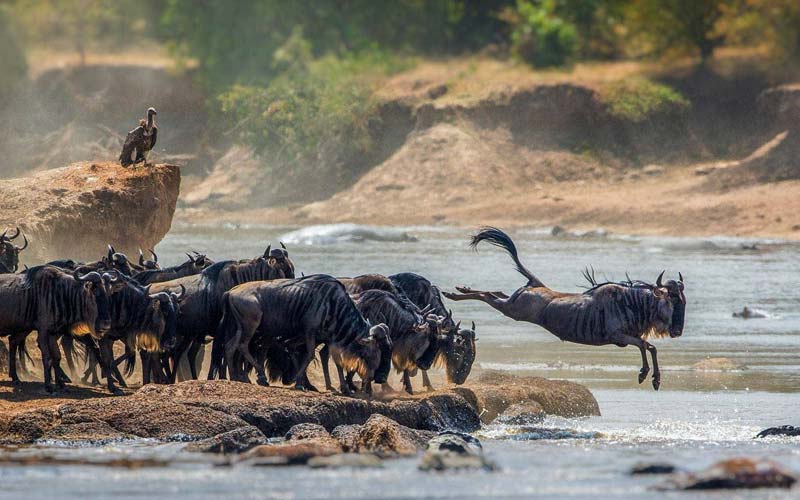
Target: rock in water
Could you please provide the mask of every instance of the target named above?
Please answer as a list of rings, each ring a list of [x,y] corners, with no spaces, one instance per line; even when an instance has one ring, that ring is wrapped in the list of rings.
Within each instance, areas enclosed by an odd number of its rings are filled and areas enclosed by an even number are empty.
[[[683,473],[677,475],[657,488],[664,490],[676,489],[681,490],[732,489],[777,488],[789,488],[797,481],[797,477],[772,461],[762,459],[736,458],[720,462],[699,473]]]
[[[677,468],[673,465],[668,463],[641,463],[635,465],[631,470],[630,475],[669,474],[675,472]]]
[[[720,357],[718,358],[709,358],[700,361],[692,365],[692,369],[695,371],[709,371],[718,372],[737,371],[746,369],[746,366],[739,364],[728,358]]]
[[[800,436],[800,427],[797,427],[789,425],[784,425],[784,426],[768,428],[760,432],[756,436],[756,438],[762,438],[770,436]]]
[[[285,440],[289,441],[294,440],[299,440],[315,438],[321,438],[330,437],[330,433],[321,425],[312,423],[303,423],[292,426],[285,436]]]
[[[402,425],[391,419],[379,414],[372,414],[364,424],[355,428],[355,435],[348,436],[342,441],[346,451],[365,453],[373,453],[382,458],[413,455],[423,448],[425,444],[434,434],[430,432],[411,429]],[[334,436],[339,435],[334,428]]]
[[[334,468],[343,467],[366,468],[378,468],[383,467],[382,461],[376,456],[372,454],[345,453],[341,454],[326,456],[319,456],[309,459],[307,465],[313,468]]]
[[[496,465],[485,456],[479,440],[467,434],[453,431],[445,431],[428,441],[427,449],[420,462],[419,469],[428,471],[433,470],[439,471],[457,469],[473,469],[496,470]]]
[[[546,413],[540,404],[535,402],[519,402],[511,405],[500,415],[494,420],[495,423],[511,425],[527,425],[538,424],[542,422],[546,416]]]
[[[209,453],[240,453],[248,450],[256,446],[266,444],[268,440],[258,428],[251,426],[245,426],[218,435],[210,438],[189,444],[185,449],[187,451]]]
[[[101,257],[107,244],[112,242],[118,251],[132,255],[139,248],[153,248],[169,232],[180,188],[180,170],[178,166],[162,164],[126,169],[113,162],[90,163],[86,162],[41,172],[25,177],[0,181],[0,227],[20,227],[30,240],[30,247],[20,255],[23,263],[41,262],[66,257],[82,260],[94,260]]]

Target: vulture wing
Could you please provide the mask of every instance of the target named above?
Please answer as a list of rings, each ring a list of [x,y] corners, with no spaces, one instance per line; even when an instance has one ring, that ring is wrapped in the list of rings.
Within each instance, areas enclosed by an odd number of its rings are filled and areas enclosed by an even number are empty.
[[[133,160],[132,156],[135,150],[142,147],[145,136],[145,127],[139,126],[128,133],[119,159],[121,165],[126,167],[132,164]]]
[[[155,147],[157,139],[157,135],[158,129],[156,125],[153,125],[151,133],[151,136],[149,145],[149,149],[151,150]]]

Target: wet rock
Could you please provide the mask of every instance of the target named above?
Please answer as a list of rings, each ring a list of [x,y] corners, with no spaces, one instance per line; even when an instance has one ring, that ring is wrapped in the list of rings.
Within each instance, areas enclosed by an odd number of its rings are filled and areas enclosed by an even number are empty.
[[[797,427],[789,425],[784,425],[784,426],[768,428],[759,432],[756,436],[756,438],[762,438],[770,436],[800,436],[800,427]]]
[[[720,372],[745,370],[747,367],[739,364],[728,358],[721,357],[717,358],[709,358],[700,361],[692,365],[692,369],[695,371],[722,371]]]
[[[37,409],[29,411],[22,412],[7,420],[0,428],[0,444],[16,444],[31,443],[40,438],[50,429],[58,417],[57,412],[51,409]]]
[[[759,309],[751,308],[745,306],[741,311],[732,313],[732,316],[737,318],[748,319],[765,319],[771,316],[765,311]]]
[[[733,489],[776,488],[790,488],[797,480],[796,475],[785,470],[779,465],[769,460],[744,458],[736,458],[720,462],[699,473],[685,473],[677,475],[657,488],[667,490],[671,489],[684,490]]]
[[[207,453],[220,453],[224,454],[237,453],[241,453],[263,444],[267,444],[267,438],[255,426],[247,426],[238,428],[207,439],[189,444],[185,449],[185,451]]]
[[[132,255],[140,248],[153,248],[170,229],[180,187],[180,170],[178,166],[161,164],[144,167],[123,168],[114,162],[84,162],[57,169],[47,170],[25,177],[0,181],[0,190],[3,194],[3,209],[0,213],[0,227],[13,227],[19,225],[31,241],[31,246],[20,255],[24,263],[42,262],[65,256],[85,260],[98,258],[98,250],[113,242],[117,250]]]
[[[341,454],[326,456],[320,456],[312,457],[306,464],[313,468],[337,468],[342,467],[365,468],[378,468],[383,467],[381,459],[375,455],[371,454],[345,453]]]
[[[485,423],[489,423],[513,404],[521,402],[537,402],[547,414],[568,417],[591,416],[600,416],[600,410],[597,401],[587,388],[577,383],[561,380],[550,380],[538,377],[520,377],[497,371],[485,371],[479,378],[477,383],[470,383],[470,390],[475,394],[481,419]]]
[[[333,438],[311,438],[298,441],[293,441],[277,444],[267,444],[258,446],[243,454],[240,460],[255,465],[278,465],[282,464],[291,465],[305,464],[314,457],[337,455],[343,452],[341,445]]]
[[[76,423],[59,425],[50,429],[39,440],[72,441],[99,443],[135,438],[133,435],[121,432],[104,422],[80,422]]]
[[[572,429],[549,428],[528,426],[521,426],[503,434],[500,439],[519,441],[550,440],[579,439],[595,439],[602,436],[600,433],[592,431],[580,431]]]
[[[632,468],[630,472],[631,475],[639,475],[662,474],[670,474],[675,472],[677,468],[673,465],[668,463],[639,463]]]
[[[331,436],[339,441],[344,450],[349,452],[357,449],[357,440],[359,436],[359,432],[361,427],[360,425],[351,424],[349,425],[340,425],[333,429]]]
[[[419,450],[423,449],[426,444],[435,434],[428,431],[419,431],[403,426],[384,416],[376,414],[370,417],[366,423],[358,428],[355,438],[352,442],[353,447],[345,451],[364,453],[368,452],[384,458],[389,457],[414,455]]]
[[[494,421],[494,423],[513,425],[528,425],[540,423],[545,419],[546,413],[540,404],[535,402],[520,402],[511,405],[502,412]]]
[[[290,428],[285,437],[286,441],[295,440],[300,440],[314,438],[330,437],[330,433],[322,426],[318,424],[308,423],[304,423],[302,424],[298,424]]]
[[[430,440],[418,467],[421,470],[429,471],[434,470],[439,471],[457,469],[474,469],[495,470],[496,466],[493,462],[486,458],[481,445],[477,439],[467,434],[452,432],[443,432]]]

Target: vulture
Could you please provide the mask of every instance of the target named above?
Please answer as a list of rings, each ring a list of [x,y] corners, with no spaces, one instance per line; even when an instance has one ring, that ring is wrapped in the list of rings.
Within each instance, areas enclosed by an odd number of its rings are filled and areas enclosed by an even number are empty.
[[[147,111],[147,118],[139,120],[139,126],[128,133],[119,160],[121,165],[125,167],[142,162],[146,163],[147,154],[152,150],[156,143],[157,137],[157,126],[153,117],[158,113],[152,106]]]

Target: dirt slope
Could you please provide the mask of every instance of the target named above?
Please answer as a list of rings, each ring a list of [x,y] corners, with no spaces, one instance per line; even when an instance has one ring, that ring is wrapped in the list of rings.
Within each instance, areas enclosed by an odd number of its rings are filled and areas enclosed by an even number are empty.
[[[31,176],[0,181],[0,227],[19,226],[30,240],[30,247],[20,255],[22,262],[32,264],[58,258],[70,258],[84,260],[100,258],[107,243],[113,243],[117,250],[133,254],[140,248],[153,248],[170,229],[180,187],[180,170],[178,166],[164,164],[126,169],[115,163],[94,163],[86,162],[41,172]]]

